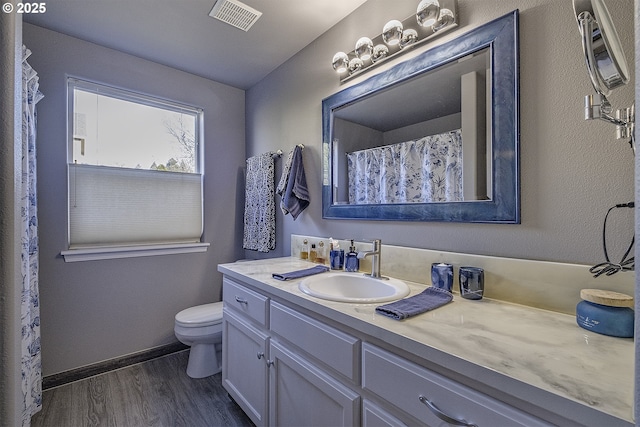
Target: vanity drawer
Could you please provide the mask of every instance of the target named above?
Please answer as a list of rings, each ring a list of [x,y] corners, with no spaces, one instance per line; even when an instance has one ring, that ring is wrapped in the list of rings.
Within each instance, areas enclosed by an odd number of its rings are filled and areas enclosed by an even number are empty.
[[[224,276],[223,281],[223,301],[225,307],[231,307],[239,311],[253,319],[261,325],[266,327],[268,319],[268,308],[269,298],[249,289],[246,287]]]
[[[299,312],[276,302],[272,301],[270,311],[270,327],[273,332],[299,347],[309,354],[355,382],[359,379],[360,340]]]
[[[428,425],[441,425],[449,417],[461,423],[457,424],[452,420],[448,421],[455,425],[498,426],[549,426],[540,420],[526,413],[519,411],[508,405],[391,353],[364,342],[363,347],[362,384],[364,389],[372,392],[401,410]]]

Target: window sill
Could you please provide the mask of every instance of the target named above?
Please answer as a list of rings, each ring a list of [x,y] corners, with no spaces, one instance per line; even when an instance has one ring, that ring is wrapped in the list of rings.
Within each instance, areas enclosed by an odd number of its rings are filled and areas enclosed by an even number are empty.
[[[112,247],[71,249],[60,252],[66,262],[73,262],[103,260],[125,258],[141,257],[163,255],[191,253],[206,252],[210,244],[208,243],[184,243],[180,244],[165,244],[137,246],[124,246]]]

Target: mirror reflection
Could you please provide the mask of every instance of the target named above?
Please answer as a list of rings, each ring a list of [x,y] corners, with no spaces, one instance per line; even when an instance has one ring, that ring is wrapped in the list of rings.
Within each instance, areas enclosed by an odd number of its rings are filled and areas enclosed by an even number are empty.
[[[489,48],[485,48],[413,78],[390,90],[384,90],[333,110],[333,200],[335,204],[382,204],[448,202],[487,200],[491,198],[491,172],[490,137],[487,133],[491,100],[485,95],[491,91]]]

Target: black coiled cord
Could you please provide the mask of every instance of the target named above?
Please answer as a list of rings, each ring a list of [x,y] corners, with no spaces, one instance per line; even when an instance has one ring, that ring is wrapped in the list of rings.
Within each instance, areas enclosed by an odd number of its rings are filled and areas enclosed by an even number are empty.
[[[608,255],[606,240],[606,231],[607,219],[610,213],[613,209],[626,207],[629,208],[634,208],[635,203],[633,202],[623,204],[618,204],[610,208],[605,216],[602,235],[603,239],[603,248],[606,262],[600,263],[591,267],[589,271],[594,275],[595,279],[596,278],[602,275],[610,276],[620,271],[633,271],[635,267],[635,262],[634,257],[627,258],[634,247],[635,237],[635,233],[630,244],[620,262],[616,264],[611,262]]]

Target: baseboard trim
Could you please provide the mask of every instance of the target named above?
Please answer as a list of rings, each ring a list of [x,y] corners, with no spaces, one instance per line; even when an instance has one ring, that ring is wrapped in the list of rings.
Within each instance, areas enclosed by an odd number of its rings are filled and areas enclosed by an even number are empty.
[[[59,373],[44,377],[42,383],[42,389],[46,390],[94,376],[139,363],[188,349],[189,347],[179,342],[166,345],[108,360],[83,367]]]

